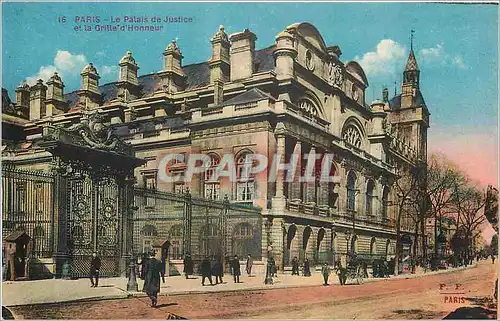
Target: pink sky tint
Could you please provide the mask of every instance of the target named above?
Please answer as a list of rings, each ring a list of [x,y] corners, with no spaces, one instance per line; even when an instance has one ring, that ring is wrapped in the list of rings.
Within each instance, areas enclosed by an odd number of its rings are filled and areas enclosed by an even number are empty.
[[[429,146],[428,150],[429,155],[435,152],[442,153],[450,160],[457,164],[473,181],[477,181],[479,188],[484,189],[490,184],[498,187],[498,136],[495,128],[489,130],[485,129],[483,133],[475,132],[467,132],[460,128],[454,128],[447,132],[430,130],[428,142]],[[483,228],[483,237],[488,245],[495,232],[487,221]]]

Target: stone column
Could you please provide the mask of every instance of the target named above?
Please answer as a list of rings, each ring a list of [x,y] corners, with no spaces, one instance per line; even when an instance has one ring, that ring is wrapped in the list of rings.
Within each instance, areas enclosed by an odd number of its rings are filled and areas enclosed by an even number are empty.
[[[314,179],[313,181],[309,181],[305,183],[305,202],[312,202],[316,203],[316,196],[315,185],[316,183]],[[315,165],[316,161],[314,157],[316,152],[315,146],[312,146],[309,152],[309,156],[306,165],[307,166],[309,166],[310,162],[314,162],[314,167],[312,173],[313,178],[315,175]],[[306,171],[305,176],[308,175],[307,171],[307,167],[306,167]]]
[[[296,168],[294,177],[293,182],[290,183],[291,187],[290,192],[291,190],[290,197],[292,199],[300,199],[301,197],[301,185],[300,178],[301,174],[302,158],[302,144],[300,140],[297,140],[296,144],[295,145],[293,153],[296,155],[297,161],[297,166]]]
[[[282,164],[285,160],[285,137],[284,133],[281,133],[277,135],[277,152],[279,163]],[[280,170],[277,173],[276,185],[276,189],[275,196],[280,198],[284,197],[284,171]]]

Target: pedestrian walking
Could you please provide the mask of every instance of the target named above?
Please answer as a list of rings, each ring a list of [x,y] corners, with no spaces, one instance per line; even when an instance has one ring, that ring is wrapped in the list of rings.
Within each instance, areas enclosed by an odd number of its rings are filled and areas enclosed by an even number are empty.
[[[241,274],[240,267],[240,263],[237,255],[235,255],[233,260],[231,262],[231,268],[233,276],[234,282],[235,283],[240,283],[240,282],[239,278]]]
[[[495,260],[495,256],[492,254],[491,256],[492,264],[494,264]]]
[[[141,256],[141,262],[138,264],[141,266],[140,275],[140,279],[144,280],[144,277],[145,265],[148,259],[149,254],[147,253],[142,253]]]
[[[246,271],[248,276],[252,275],[251,274],[251,272],[253,264],[253,259],[251,255],[252,254],[248,254],[246,262]]]
[[[299,275],[299,263],[297,257],[294,257],[292,260],[292,275]]]
[[[185,278],[188,279],[190,274],[191,276],[193,273],[193,261],[189,253],[187,253],[184,258],[183,264],[184,266],[183,271],[185,275]]]
[[[93,252],[92,257],[89,276],[91,283],[91,287],[98,287],[99,275],[99,271],[101,267],[101,259],[98,257],[97,252]]]
[[[212,267],[212,275],[215,276],[215,284],[223,283],[222,276],[223,278],[223,267],[220,256],[217,256],[215,262]]]
[[[329,269],[328,263],[325,262],[322,268],[322,273],[324,280],[324,286],[328,286],[328,280],[330,272],[330,267]]]
[[[303,275],[304,276],[308,277],[311,276],[310,268],[310,264],[308,259],[306,258],[304,262]]]
[[[202,277],[202,286],[206,285],[205,284],[205,279],[208,278],[210,282],[211,285],[213,285],[212,278],[212,271],[211,264],[208,257],[205,257],[202,261],[201,263],[200,270]]]
[[[341,266],[343,265],[339,262],[338,263],[336,269],[337,274],[339,279],[339,281],[341,285],[345,285],[347,278],[347,269]]]
[[[163,283],[165,282],[164,274],[161,261],[155,258],[155,252],[151,251],[148,258],[143,266],[144,270],[144,282],[143,291],[147,294],[151,301],[151,307],[157,307],[157,297],[160,290],[160,276]]]

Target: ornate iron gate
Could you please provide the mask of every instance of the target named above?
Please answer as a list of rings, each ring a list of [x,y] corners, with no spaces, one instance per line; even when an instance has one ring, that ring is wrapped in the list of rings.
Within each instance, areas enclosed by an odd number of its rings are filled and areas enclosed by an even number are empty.
[[[119,274],[120,244],[120,219],[118,210],[120,206],[120,198],[118,185],[113,178],[107,177],[92,178],[88,172],[79,172],[68,179],[69,207],[68,215],[69,248],[72,258],[73,276],[80,277],[88,275],[90,268],[90,262],[89,258],[93,252],[99,253],[102,265],[100,275],[110,276]]]
[[[24,230],[32,239],[30,255],[35,258],[49,258],[52,256],[54,244],[54,210],[53,206],[54,178],[52,174],[34,171],[30,171],[16,168],[4,162],[2,165],[2,234],[5,236],[16,230]]]

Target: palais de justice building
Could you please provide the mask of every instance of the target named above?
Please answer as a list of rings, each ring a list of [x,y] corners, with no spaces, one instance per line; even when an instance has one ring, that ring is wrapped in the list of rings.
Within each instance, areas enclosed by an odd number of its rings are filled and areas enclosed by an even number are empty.
[[[55,73],[45,84],[41,79],[33,87],[23,84],[17,87],[14,104],[3,91],[3,160],[16,167],[48,172],[53,160],[50,153],[36,144],[47,128],[53,126],[71,127],[96,109],[113,132],[132,145],[136,157],[145,161],[134,169],[136,189],[184,193],[188,191],[194,197],[222,201],[226,195],[230,203],[258,209],[259,218],[240,216],[227,221],[224,247],[227,254],[252,252],[257,258],[273,255],[280,264],[288,265],[292,257],[309,258],[317,262],[339,260],[352,250],[360,254],[388,258],[394,255],[396,242],[395,217],[397,198],[393,185],[399,169],[408,170],[426,162],[427,136],[429,113],[419,87],[420,71],[412,48],[403,75],[401,93],[391,98],[385,88],[380,99],[369,104],[364,100],[369,81],[361,67],[356,61],[342,61],[340,45],[327,45],[318,30],[311,23],[294,23],[275,36],[275,44],[256,50],[257,36],[248,29],[228,35],[221,25],[211,39],[212,55],[208,61],[183,66],[182,47],[174,41],[167,45],[155,74],[139,75],[139,64],[129,50],[119,62],[119,79],[114,83],[100,84],[98,71],[91,63],[81,71],[82,88],[65,94],[63,80]],[[226,177],[211,181],[209,174],[196,176],[189,182],[166,183],[158,178],[158,164],[164,156],[172,153],[188,155],[192,153],[209,155],[214,169],[225,154],[234,154],[236,166],[244,166],[245,155],[255,153],[266,155],[271,160],[276,153],[287,163],[293,153],[301,155],[296,177],[304,172],[306,154],[334,154],[331,173],[340,179],[335,182],[284,182],[284,173],[279,174],[276,182],[268,182],[269,170],[254,175],[247,181],[232,182]],[[168,218],[175,213],[175,207],[160,208],[161,201],[148,198],[145,203],[137,204],[141,213],[149,207],[156,219],[134,221],[134,245],[139,253],[157,238],[170,239],[174,258],[182,258],[187,227],[182,217]],[[214,248],[205,246],[199,235],[215,236],[220,232],[202,225],[189,227],[192,234],[190,250],[194,255],[212,252]],[[49,232],[28,224],[9,224],[8,229],[24,229],[30,237]],[[187,164],[181,161],[169,167],[172,173],[183,175]],[[258,247],[237,247],[238,241],[246,238],[258,241]],[[409,221],[402,218],[402,232],[414,231]],[[56,251],[58,240],[46,243]],[[77,229],[75,233],[87,233]]]

